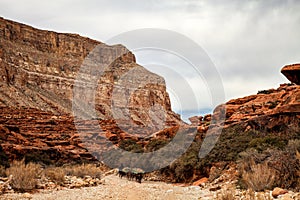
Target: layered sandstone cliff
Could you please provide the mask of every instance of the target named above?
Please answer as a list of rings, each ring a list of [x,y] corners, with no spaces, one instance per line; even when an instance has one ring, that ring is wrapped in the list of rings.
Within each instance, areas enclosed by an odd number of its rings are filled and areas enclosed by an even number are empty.
[[[127,106],[130,111],[129,115],[125,116],[127,120],[131,120],[138,124],[154,123],[149,113],[154,104],[159,105],[165,112],[166,121],[171,124],[180,122],[179,117],[172,112],[169,97],[166,91],[164,79],[136,64],[134,55],[121,45],[109,46],[94,40],[74,34],[65,34],[46,31],[36,29],[29,26],[0,18],[0,84],[1,88],[0,93],[0,106],[19,107],[25,106],[55,113],[68,114],[72,113],[72,104],[73,96],[78,95],[84,101],[88,101],[83,94],[73,94],[74,81],[85,72],[80,72],[82,65],[89,54],[95,47],[101,50],[103,60],[111,62],[110,66],[106,68],[100,75],[95,94],[96,98],[95,104],[99,117],[103,119],[113,118],[112,106],[118,111]],[[126,103],[119,103],[121,93],[117,90],[126,92],[130,94],[130,100]],[[84,74],[86,79],[81,79],[80,87],[86,90],[85,86],[89,84],[90,74]],[[96,61],[91,64],[97,72],[102,70]],[[129,73],[131,71],[131,77],[121,78]],[[115,60],[114,54],[122,55]],[[114,98],[114,105],[112,105],[112,98]]]
[[[13,159],[34,152],[38,152],[42,155],[56,155],[56,159],[75,158],[81,159],[89,156],[77,133],[82,130],[91,135],[99,134],[104,140],[108,139],[115,144],[125,138],[135,139],[147,136],[161,129],[181,124],[180,117],[171,110],[171,106],[164,79],[157,75],[148,71],[136,63],[134,55],[122,45],[109,46],[100,42],[74,34],[69,34],[40,30],[23,24],[0,18],[0,102],[1,114],[0,121],[1,145],[9,158]],[[101,133],[91,126],[101,125]],[[94,90],[94,95],[85,93],[90,89]],[[90,112],[89,108],[95,108],[96,115]],[[74,119],[78,119],[78,127],[74,126]],[[96,84],[90,82],[94,77]],[[85,70],[87,65],[91,70]],[[101,66],[104,62],[108,66]]]

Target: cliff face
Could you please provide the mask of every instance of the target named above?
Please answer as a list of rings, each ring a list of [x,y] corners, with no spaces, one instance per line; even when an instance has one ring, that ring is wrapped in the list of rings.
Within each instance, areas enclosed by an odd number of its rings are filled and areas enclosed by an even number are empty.
[[[89,129],[90,134],[98,134],[111,140],[115,144],[126,137],[136,139],[143,136],[151,134],[158,130],[182,123],[178,115],[172,112],[170,101],[163,78],[146,70],[135,62],[135,56],[122,45],[109,46],[100,42],[74,34],[67,34],[41,30],[19,23],[0,18],[0,106],[1,110],[0,123],[0,136],[1,145],[9,158],[13,159],[36,151],[43,155],[49,154],[54,158],[66,161],[68,157],[81,160],[85,158],[92,159],[81,143],[74,124],[72,101],[77,97],[85,104],[89,104],[90,99],[84,94],[85,86],[90,84],[90,75],[82,71],[82,66],[96,46],[101,52],[101,59],[112,62],[104,71],[95,63],[91,63],[94,71],[101,71],[95,90],[95,106],[99,122],[102,126],[103,132],[99,133]],[[79,86],[83,93],[74,94],[74,85],[79,76],[81,81]],[[89,126],[96,122],[92,122],[84,122]],[[114,55],[122,55],[116,59]],[[142,127],[151,127],[146,129]],[[83,112],[87,112],[82,108]]]
[[[112,64],[106,70],[102,75],[99,81],[96,93],[96,107],[101,117],[106,119],[112,117],[111,104],[112,96],[116,87],[119,90],[130,90],[133,86],[135,90],[131,96],[130,104],[131,114],[127,118],[134,121],[139,124],[145,124],[152,120],[147,112],[153,104],[158,104],[166,110],[166,117],[171,124],[180,122],[178,116],[171,112],[170,100],[166,90],[164,79],[155,74],[151,73],[142,67],[135,63],[135,56],[121,45],[109,46],[94,40],[73,34],[64,34],[40,30],[18,23],[0,18],[0,72],[2,76],[0,78],[0,106],[19,107],[23,106],[38,109],[55,113],[67,114],[72,112],[72,104],[74,80],[77,78],[80,68],[84,60],[88,55],[96,46],[101,49],[105,59],[112,60]],[[140,78],[136,83],[130,84],[119,83],[118,79],[132,69],[135,69],[135,76]],[[121,51],[126,52],[119,59],[113,60],[113,56]],[[152,82],[154,83],[139,88],[140,81]],[[88,79],[82,85],[88,84]],[[125,106],[121,103],[120,107]],[[114,99],[118,99],[117,95]]]

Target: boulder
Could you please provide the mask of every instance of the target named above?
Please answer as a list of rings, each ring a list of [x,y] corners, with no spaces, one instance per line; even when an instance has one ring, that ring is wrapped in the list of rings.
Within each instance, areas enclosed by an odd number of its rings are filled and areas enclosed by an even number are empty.
[[[190,121],[192,125],[200,125],[202,117],[203,116],[192,116],[194,117],[190,117],[189,120]]]
[[[272,194],[273,197],[276,198],[280,195],[282,195],[288,193],[288,191],[284,189],[277,187],[273,189]]]

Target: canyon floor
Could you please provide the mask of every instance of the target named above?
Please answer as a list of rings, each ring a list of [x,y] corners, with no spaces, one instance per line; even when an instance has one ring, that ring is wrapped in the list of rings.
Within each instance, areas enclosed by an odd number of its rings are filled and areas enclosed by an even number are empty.
[[[126,199],[136,200],[191,200],[234,199],[241,199],[250,200],[257,199],[257,200],[264,199],[266,200],[271,199],[275,199],[271,195],[272,191],[268,191],[257,193],[235,189],[232,189],[232,185],[228,183],[219,187],[207,185],[203,187],[195,186],[188,186],[169,184],[164,182],[148,181],[143,181],[141,184],[134,181],[129,181],[125,178],[122,179],[113,174],[114,175],[109,175],[103,178],[103,184],[93,187],[85,187],[74,189],[63,189],[41,190],[32,194],[28,193],[8,193],[0,196],[0,199],[7,200],[26,200],[30,199],[37,200],[98,200],[128,200]],[[282,200],[299,199],[300,197],[300,193],[295,193],[290,190],[287,194],[281,195],[276,199]],[[217,187],[217,190],[212,189]]]
[[[98,199],[104,200],[109,199],[120,200],[124,200],[128,199],[135,200],[143,199],[144,200],[163,199],[167,200],[180,199],[198,199],[205,196],[211,197],[207,199],[212,199],[212,197],[209,193],[209,191],[201,190],[201,188],[197,186],[183,187],[165,183],[164,182],[144,181],[141,184],[134,181],[129,181],[125,178],[121,179],[115,175],[109,175],[104,178],[104,182],[100,185],[95,187],[88,187],[73,189],[51,190],[42,190],[36,193],[32,194],[27,193],[23,194],[14,193],[8,194],[3,195],[0,199],[9,199],[13,200],[26,199],[32,199],[37,200],[41,199],[46,200],[53,200],[57,199],[66,200],[79,200]]]

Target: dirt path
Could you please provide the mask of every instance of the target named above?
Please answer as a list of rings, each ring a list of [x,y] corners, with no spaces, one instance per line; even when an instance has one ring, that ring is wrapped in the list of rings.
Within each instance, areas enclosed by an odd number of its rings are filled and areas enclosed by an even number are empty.
[[[1,197],[6,200],[11,199],[22,199],[45,200],[104,200],[128,200],[126,199],[135,200],[193,200],[197,200],[201,197],[201,199],[213,199],[212,194],[207,190],[201,190],[201,188],[197,186],[182,187],[164,183],[162,182],[149,182],[147,181],[140,184],[136,182],[125,179],[121,179],[115,175],[110,175],[104,178],[105,183],[96,187],[89,187],[77,189],[50,190],[46,190],[33,194],[9,194]]]

